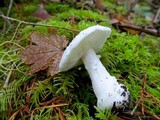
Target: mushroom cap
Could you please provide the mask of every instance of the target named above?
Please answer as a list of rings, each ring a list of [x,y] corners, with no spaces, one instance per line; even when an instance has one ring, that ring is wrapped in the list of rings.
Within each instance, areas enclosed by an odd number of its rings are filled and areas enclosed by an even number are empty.
[[[59,65],[59,70],[62,71],[66,71],[81,64],[81,57],[88,51],[86,50],[92,49],[96,52],[98,52],[103,46],[108,37],[110,36],[111,30],[109,27],[99,26],[101,25],[96,25],[94,26],[88,27],[88,28],[80,32],[72,41],[66,49],[63,54]]]

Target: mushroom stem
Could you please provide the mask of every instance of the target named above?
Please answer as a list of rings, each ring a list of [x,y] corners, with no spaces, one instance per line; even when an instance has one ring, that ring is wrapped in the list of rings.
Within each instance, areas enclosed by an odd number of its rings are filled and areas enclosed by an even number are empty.
[[[97,98],[97,105],[99,109],[104,110],[107,108],[107,109],[111,109],[114,107],[117,109],[121,108],[122,109],[126,109],[124,108],[128,107],[128,100],[129,93],[127,89],[123,84],[119,84],[117,81],[117,79],[109,74],[106,69],[101,62],[93,49],[89,49],[85,54],[84,56],[83,54],[82,60],[84,63],[85,67],[87,70],[89,74],[91,79],[94,92]],[[121,105],[124,101],[127,102],[125,106],[123,105]],[[124,93],[125,95],[125,96],[123,95]]]
[[[111,76],[107,71],[99,59],[99,57],[98,57],[93,49],[89,49],[86,53],[82,58],[84,64],[86,69],[87,69],[88,72],[92,81],[92,85],[94,89],[94,91],[97,97],[99,98],[103,93],[108,85],[112,83],[113,82],[109,79]]]

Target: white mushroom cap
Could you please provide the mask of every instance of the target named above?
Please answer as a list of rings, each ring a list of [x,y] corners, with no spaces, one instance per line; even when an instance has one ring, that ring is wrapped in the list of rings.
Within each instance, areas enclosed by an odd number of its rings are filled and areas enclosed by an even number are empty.
[[[64,52],[60,62],[59,67],[60,71],[66,71],[80,64],[82,62],[80,62],[81,57],[85,54],[87,50],[91,48],[96,52],[98,52],[103,46],[108,37],[110,36],[111,30],[110,28],[101,26],[100,25],[97,25],[90,27],[80,32],[72,41],[69,45]]]

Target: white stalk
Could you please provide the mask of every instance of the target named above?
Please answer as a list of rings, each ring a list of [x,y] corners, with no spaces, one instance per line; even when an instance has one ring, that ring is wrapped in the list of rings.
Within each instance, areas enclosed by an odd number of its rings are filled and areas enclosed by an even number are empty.
[[[119,84],[117,81],[117,79],[109,74],[106,69],[101,62],[93,49],[89,49],[86,53],[82,58],[82,60],[89,74],[91,79],[94,92],[97,98],[97,105],[99,109],[104,110],[107,108],[108,109],[112,109],[114,107],[122,107],[119,105],[121,104],[116,102],[122,102],[127,99],[129,98],[127,97],[127,98],[122,95],[124,92],[124,91],[127,92],[120,86],[124,86],[123,84]],[[127,93],[127,95],[128,97],[129,93]],[[120,106],[117,106],[118,105]]]

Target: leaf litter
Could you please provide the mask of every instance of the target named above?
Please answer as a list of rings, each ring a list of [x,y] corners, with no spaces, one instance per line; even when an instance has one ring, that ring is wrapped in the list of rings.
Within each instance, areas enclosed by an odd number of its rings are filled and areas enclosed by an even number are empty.
[[[46,10],[44,8],[43,4],[41,4],[38,9],[37,9],[35,13],[33,13],[33,16],[37,18],[38,19],[43,20],[47,20],[51,17],[50,16]]]
[[[23,50],[21,52],[20,57],[22,60],[24,62],[29,65],[31,65],[30,69],[26,72],[27,74],[31,73],[35,73],[41,70],[47,69],[48,67],[48,74],[52,76],[58,73],[59,72],[59,68],[58,68],[60,60],[61,60],[62,55],[64,51],[64,48],[67,46],[68,42],[66,39],[65,35],[61,36],[50,34],[46,35],[38,33],[32,33],[31,36],[31,41],[36,45],[31,45],[27,47]]]

